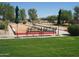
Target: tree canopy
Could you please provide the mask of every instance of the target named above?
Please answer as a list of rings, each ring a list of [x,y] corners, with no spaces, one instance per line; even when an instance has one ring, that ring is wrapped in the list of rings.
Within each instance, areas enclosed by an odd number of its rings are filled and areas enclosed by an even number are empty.
[[[60,22],[62,17],[61,16],[62,12],[61,14],[62,10],[60,9],[58,13],[58,19],[57,23],[58,25],[62,23]]]
[[[14,18],[14,7],[12,6],[8,3],[0,3],[0,16],[2,16],[4,21],[6,18],[7,20],[12,21]]]
[[[21,21],[26,20],[26,14],[25,9],[20,9],[20,19]]]
[[[15,18],[15,23],[19,23],[19,17],[18,19],[19,14],[19,10],[18,6],[16,6],[15,10],[16,20]]]
[[[70,22],[68,21],[72,20],[72,12],[70,10],[66,10],[60,9],[59,12],[58,19],[58,23],[57,24],[61,23],[59,24],[64,24],[66,22]]]
[[[37,20],[38,18],[37,14],[37,10],[33,8],[28,10],[29,19],[32,20]]]
[[[77,22],[75,23],[79,23],[79,7],[77,5],[74,9],[74,20]]]
[[[57,16],[53,15],[51,16],[49,16],[46,18],[49,22],[54,23],[55,20],[57,20]]]

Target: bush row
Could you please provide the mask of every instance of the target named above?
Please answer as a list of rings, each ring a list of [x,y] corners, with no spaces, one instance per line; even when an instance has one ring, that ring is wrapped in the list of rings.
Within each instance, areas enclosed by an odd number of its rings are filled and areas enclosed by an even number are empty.
[[[69,25],[68,30],[68,32],[71,34],[69,35],[75,36],[79,36],[79,24],[71,24],[73,25]]]

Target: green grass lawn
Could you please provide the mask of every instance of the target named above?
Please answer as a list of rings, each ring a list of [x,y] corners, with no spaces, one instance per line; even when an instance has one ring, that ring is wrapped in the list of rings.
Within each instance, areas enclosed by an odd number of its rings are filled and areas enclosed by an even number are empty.
[[[51,56],[49,57],[54,56],[62,56],[60,57],[67,56],[79,56],[79,37],[56,37],[52,38],[35,38],[23,39],[25,40],[21,39],[19,39],[13,40],[15,39],[10,40],[12,39],[4,40],[0,40],[0,56],[29,56],[27,57],[33,56],[37,56],[35,57],[40,56],[47,57]]]

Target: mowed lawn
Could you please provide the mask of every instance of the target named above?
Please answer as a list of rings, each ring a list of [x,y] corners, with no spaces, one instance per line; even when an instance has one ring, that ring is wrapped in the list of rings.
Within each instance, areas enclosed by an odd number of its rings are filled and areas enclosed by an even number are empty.
[[[14,40],[16,39],[1,40],[0,41],[0,56],[19,56],[34,57],[41,57],[39,56],[44,57],[51,57],[55,56],[53,57],[59,56],[63,57],[64,56],[71,56],[76,57],[74,56],[79,56],[79,37],[52,37],[50,38],[30,38],[22,39],[18,39]]]

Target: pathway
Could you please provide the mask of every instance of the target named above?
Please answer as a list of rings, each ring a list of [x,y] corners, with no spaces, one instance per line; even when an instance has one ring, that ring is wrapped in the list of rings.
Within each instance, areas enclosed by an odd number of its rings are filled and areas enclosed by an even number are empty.
[[[11,37],[15,37],[17,35],[14,35],[14,34],[10,26],[11,25],[8,25],[8,29],[9,35],[7,36]]]

